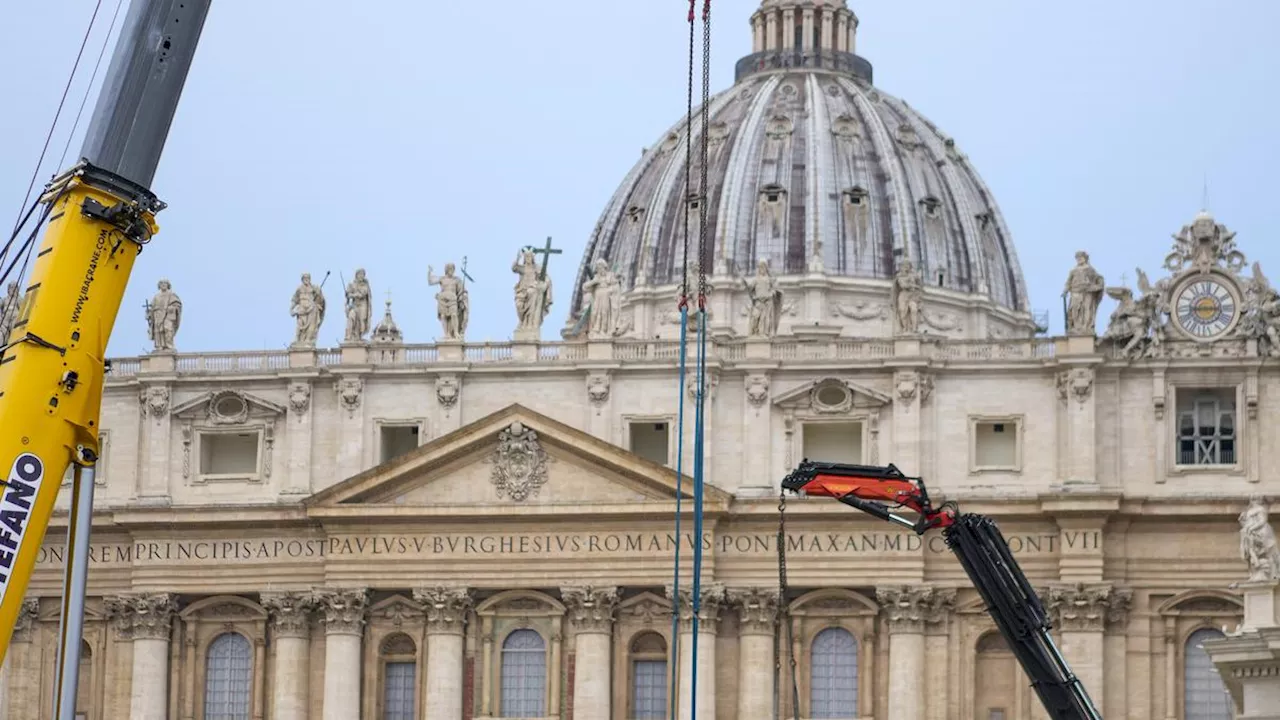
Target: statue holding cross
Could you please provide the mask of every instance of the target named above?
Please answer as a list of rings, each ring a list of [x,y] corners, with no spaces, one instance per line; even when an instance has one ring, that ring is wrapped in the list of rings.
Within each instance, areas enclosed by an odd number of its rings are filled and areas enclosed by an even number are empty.
[[[551,239],[549,236],[543,248],[527,247],[521,250],[512,266],[512,271],[520,277],[514,288],[514,295],[518,324],[515,335],[518,340],[535,340],[539,338],[541,327],[552,305],[552,282],[546,271],[550,255],[561,254],[562,250],[553,248]],[[539,253],[543,256],[540,269],[536,257]]]

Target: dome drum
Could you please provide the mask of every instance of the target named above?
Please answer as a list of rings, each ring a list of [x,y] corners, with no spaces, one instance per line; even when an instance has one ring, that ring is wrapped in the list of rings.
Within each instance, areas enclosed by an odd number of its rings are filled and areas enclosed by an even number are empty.
[[[869,84],[873,82],[873,66],[868,60],[852,53],[833,51],[814,51],[810,52],[771,50],[757,52],[740,59],[735,65],[735,82],[739,82],[750,75],[773,71],[798,69],[825,70],[843,73],[857,77]]]

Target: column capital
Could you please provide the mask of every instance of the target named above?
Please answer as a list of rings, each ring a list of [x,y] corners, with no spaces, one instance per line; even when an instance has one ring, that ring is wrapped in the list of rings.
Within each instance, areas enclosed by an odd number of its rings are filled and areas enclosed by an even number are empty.
[[[1118,597],[1110,584],[1058,583],[1050,585],[1042,596],[1054,627],[1066,632],[1102,632],[1109,619],[1117,621],[1127,618],[1128,603],[1132,594],[1126,591]]]
[[[933,588],[927,601],[924,613],[925,629],[926,634],[933,635],[946,635],[949,631],[949,624],[954,614],[957,591],[953,588]]]
[[[424,605],[427,619],[427,629],[429,634],[452,634],[461,635],[469,612],[474,601],[468,588],[452,586],[437,586],[417,589],[413,592],[414,600]]]
[[[699,630],[705,632],[714,632],[721,608],[725,600],[726,594],[724,585],[720,583],[711,583],[702,586],[700,596]],[[674,588],[669,584],[665,589],[665,596],[678,606],[680,631],[691,631],[693,618],[692,604],[693,594],[691,585],[680,585],[678,601],[674,596]]]
[[[274,636],[305,639],[309,637],[311,612],[317,607],[315,597],[302,593],[291,592],[287,593],[262,593],[261,603],[269,612],[271,629]]]
[[[728,600],[739,612],[740,626],[739,635],[773,635],[779,608],[779,591],[775,588],[748,587],[730,589],[727,593]]]
[[[919,634],[923,632],[935,588],[922,585],[879,586],[876,590],[877,600],[880,604],[883,612],[888,621],[890,633],[904,633]]]
[[[25,598],[19,610],[12,634],[12,642],[30,642],[32,638],[32,630],[39,611],[39,601],[35,598]]]
[[[174,595],[167,593],[150,593],[115,596],[111,596],[104,599],[107,615],[113,622],[122,639],[151,639],[168,641],[171,636],[172,621],[177,611],[177,603]]]
[[[345,634],[350,635],[362,635],[368,607],[369,591],[363,588],[323,588],[312,591],[312,599],[319,613],[327,635]]]
[[[616,587],[575,586],[561,588],[561,597],[568,610],[571,627],[578,633],[609,633],[614,619],[613,615],[618,602],[618,592]]]

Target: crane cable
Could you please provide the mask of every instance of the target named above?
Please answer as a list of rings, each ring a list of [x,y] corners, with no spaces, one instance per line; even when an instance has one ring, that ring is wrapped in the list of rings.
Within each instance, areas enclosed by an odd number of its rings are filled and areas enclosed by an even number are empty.
[[[671,642],[669,647],[670,665],[669,717],[676,719],[678,706],[679,657],[680,569],[681,521],[682,510],[686,375],[687,357],[688,304],[689,271],[688,267],[689,227],[689,206],[687,200],[690,191],[692,163],[692,137],[696,9],[696,0],[689,0],[688,20],[689,28],[688,84],[687,99],[685,197],[682,276],[678,304],[680,315],[680,348],[678,394],[678,422],[676,473],[675,543],[672,594]]]
[[[708,252],[707,234],[708,164],[708,130],[711,36],[711,0],[705,0],[703,7],[703,66],[700,141],[700,171],[698,201],[699,214],[698,271],[698,335],[694,445],[694,543],[693,582],[691,603],[692,617],[691,640],[690,720],[697,719],[697,693],[701,598],[701,587],[705,448],[704,435],[705,423],[707,312],[706,308]]]

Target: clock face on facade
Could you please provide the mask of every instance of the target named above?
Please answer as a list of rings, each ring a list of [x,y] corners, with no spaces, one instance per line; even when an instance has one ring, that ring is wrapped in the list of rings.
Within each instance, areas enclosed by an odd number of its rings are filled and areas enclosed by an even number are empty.
[[[1175,296],[1173,314],[1178,327],[1185,333],[1196,340],[1206,341],[1220,338],[1232,328],[1239,314],[1239,304],[1233,291],[1223,282],[1212,277],[1197,277],[1181,287]]]

